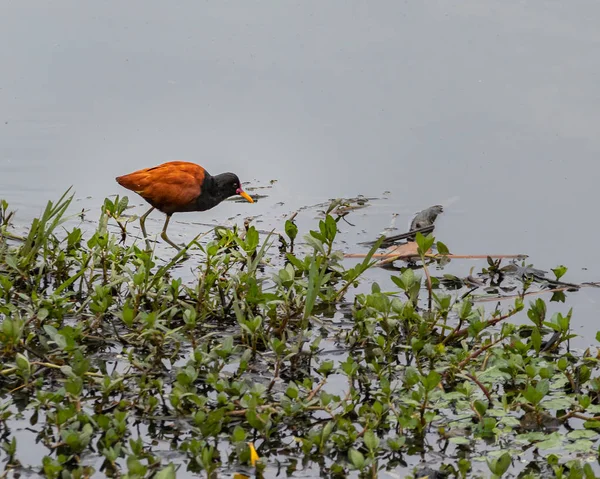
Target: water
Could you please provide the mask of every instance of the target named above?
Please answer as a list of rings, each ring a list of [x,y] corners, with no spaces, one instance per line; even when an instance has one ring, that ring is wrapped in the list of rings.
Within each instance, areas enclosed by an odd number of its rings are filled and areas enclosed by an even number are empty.
[[[91,3],[66,0],[59,2],[4,2],[0,22],[0,195],[18,210],[17,221],[24,224],[41,212],[47,200],[56,198],[72,184],[77,192],[77,208],[90,208],[92,218],[106,196],[127,193],[114,182],[116,176],[174,159],[199,162],[210,172],[234,171],[252,186],[277,181],[256,205],[226,202],[211,211],[175,216],[169,231],[175,242],[190,239],[205,227],[190,222],[230,224],[256,214],[258,221],[281,226],[281,219],[301,207],[337,197],[361,194],[380,198],[369,208],[351,216],[355,228],[347,227],[345,250],[363,251],[355,243],[375,238],[398,213],[397,226],[403,231],[414,212],[437,203],[448,204],[435,232],[457,254],[526,253],[542,270],[566,263],[570,268],[565,280],[575,282],[600,280],[600,252],[593,241],[600,233],[597,219],[596,194],[600,148],[600,65],[598,61],[600,4],[591,0],[566,2],[469,0],[454,4],[442,1],[390,1],[206,2],[111,1]],[[575,309],[575,332],[595,336],[600,292],[585,288],[555,310]],[[155,212],[147,222],[149,231],[159,233],[164,217]],[[136,198],[137,214],[146,210],[144,202]]]
[[[361,2],[288,2],[269,4],[183,2],[168,8],[161,2],[107,2],[93,6],[67,1],[56,4],[7,3],[1,19],[0,144],[0,191],[23,216],[38,213],[46,200],[73,184],[80,197],[92,196],[97,206],[105,195],[124,192],[114,181],[114,176],[173,159],[195,160],[214,173],[233,169],[244,181],[278,179],[277,187],[262,205],[225,205],[201,217],[223,219],[239,211],[246,215],[270,210],[279,201],[289,210],[335,196],[378,195],[389,189],[392,207],[405,215],[450,197],[460,196],[440,232],[454,248],[466,251],[515,251],[531,253],[538,262],[564,261],[576,269],[600,264],[600,254],[576,247],[578,231],[594,237],[594,183],[599,149],[600,94],[597,90],[600,68],[595,54],[600,38],[596,28],[600,7],[596,2],[534,2],[507,5],[501,1],[467,2],[452,7],[445,2],[388,2],[368,7]],[[375,232],[389,220],[376,210],[365,226]]]

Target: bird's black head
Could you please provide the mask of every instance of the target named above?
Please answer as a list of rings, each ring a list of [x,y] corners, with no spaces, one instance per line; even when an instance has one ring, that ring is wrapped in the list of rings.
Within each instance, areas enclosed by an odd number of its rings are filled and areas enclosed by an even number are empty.
[[[251,203],[255,201],[242,189],[240,180],[236,174],[228,172],[217,175],[213,177],[214,181],[213,191],[215,196],[219,197],[222,200],[234,195],[239,195]]]

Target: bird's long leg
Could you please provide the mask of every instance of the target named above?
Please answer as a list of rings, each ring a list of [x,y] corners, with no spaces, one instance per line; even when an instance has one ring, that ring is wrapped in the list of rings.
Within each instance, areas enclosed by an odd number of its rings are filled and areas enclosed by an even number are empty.
[[[166,242],[178,250],[181,250],[181,247],[177,245],[168,238],[167,234],[167,230],[171,215],[167,215],[165,223],[161,234],[161,238]]]
[[[141,228],[147,248],[149,249],[151,248],[149,242],[147,238],[147,235],[145,227],[145,221],[146,219],[155,208],[156,207],[151,207],[147,212],[140,217],[140,224]]]

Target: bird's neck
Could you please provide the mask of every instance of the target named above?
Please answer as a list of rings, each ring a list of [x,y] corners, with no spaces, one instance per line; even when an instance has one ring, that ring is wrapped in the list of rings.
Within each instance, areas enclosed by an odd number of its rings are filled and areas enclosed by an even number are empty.
[[[202,193],[196,200],[198,211],[204,211],[213,208],[227,198],[221,195],[218,186],[218,180],[217,178],[206,173],[205,176],[202,187]]]

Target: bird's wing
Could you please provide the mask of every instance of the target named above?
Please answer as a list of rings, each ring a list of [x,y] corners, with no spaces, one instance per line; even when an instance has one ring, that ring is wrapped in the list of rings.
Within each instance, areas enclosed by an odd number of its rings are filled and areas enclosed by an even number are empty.
[[[137,193],[154,206],[166,213],[176,212],[194,201],[201,193],[201,189],[205,176],[205,170],[197,164],[178,161],[174,161],[150,168],[145,169],[117,178],[118,183],[126,188]]]

